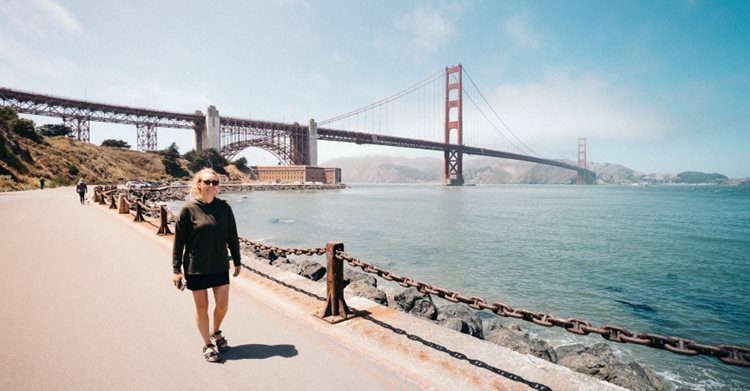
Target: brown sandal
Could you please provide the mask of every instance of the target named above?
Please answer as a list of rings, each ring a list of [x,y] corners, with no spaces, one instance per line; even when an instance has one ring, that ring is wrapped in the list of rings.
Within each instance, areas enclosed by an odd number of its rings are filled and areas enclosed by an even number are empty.
[[[227,341],[222,335],[221,329],[216,331],[211,336],[213,340],[214,340],[219,352],[223,352],[227,351],[230,347]]]
[[[219,354],[216,350],[216,348],[214,344],[209,344],[203,347],[203,355],[206,361],[211,362],[217,362],[221,359]]]

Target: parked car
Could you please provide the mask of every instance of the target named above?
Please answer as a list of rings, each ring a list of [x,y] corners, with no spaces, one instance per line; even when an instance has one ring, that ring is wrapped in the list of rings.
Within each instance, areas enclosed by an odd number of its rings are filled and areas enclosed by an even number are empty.
[[[129,190],[136,189],[142,189],[150,186],[147,183],[135,180],[130,180],[125,183],[125,188]]]

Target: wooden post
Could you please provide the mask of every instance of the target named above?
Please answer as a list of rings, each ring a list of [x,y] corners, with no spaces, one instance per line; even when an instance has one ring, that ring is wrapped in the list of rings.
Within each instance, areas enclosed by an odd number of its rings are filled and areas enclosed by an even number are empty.
[[[161,222],[157,235],[171,235],[172,233],[168,226],[168,215],[166,205],[161,205],[160,208],[160,212]]]
[[[120,194],[119,199],[119,204],[118,213],[121,214],[125,214],[129,213],[129,205],[125,194]]]
[[[110,209],[117,209],[116,200],[114,195],[113,193],[110,197],[111,202],[109,208]]]
[[[357,315],[350,310],[345,301],[343,279],[343,260],[336,256],[336,252],[345,250],[342,242],[328,242],[326,246],[327,270],[326,282],[327,296],[327,302],[324,308],[317,312],[316,316],[333,324],[346,320]]]
[[[142,205],[140,201],[136,201],[136,213],[135,217],[134,222],[141,222],[145,221],[144,217],[143,216],[143,209],[141,205]]]
[[[99,194],[100,194],[99,203],[101,205],[106,205],[106,197],[103,191],[100,191]]]
[[[93,202],[96,203],[100,203],[101,197],[100,191],[99,189],[95,189],[94,192],[94,197]]]

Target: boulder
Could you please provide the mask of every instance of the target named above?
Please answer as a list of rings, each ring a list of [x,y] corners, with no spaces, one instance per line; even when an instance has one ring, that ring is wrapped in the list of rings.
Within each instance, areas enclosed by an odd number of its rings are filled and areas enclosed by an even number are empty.
[[[255,252],[257,256],[257,257],[261,258],[266,259],[271,263],[276,260],[278,256],[275,252],[268,250],[256,250]]]
[[[520,353],[533,355],[551,362],[557,362],[557,356],[555,350],[550,344],[543,340],[530,337],[528,333],[521,330],[519,326],[514,324],[509,327],[505,327],[497,320],[483,321],[483,330],[485,340],[511,349]]]
[[[278,266],[282,264],[286,264],[293,263],[285,256],[281,256],[283,257],[279,257],[269,262],[271,265]]]
[[[411,287],[394,296],[395,306],[404,311],[427,319],[434,320],[437,318],[437,308],[433,302],[429,294],[421,293],[416,288]]]
[[[373,275],[347,268],[344,271],[343,282],[345,287],[351,283],[355,281],[364,280],[373,287],[377,287],[377,279]]]
[[[483,333],[481,320],[467,307],[462,304],[447,304],[438,308],[437,323],[473,336],[477,338],[483,339]],[[457,326],[456,320],[461,321],[460,330]]]
[[[307,259],[296,262],[296,273],[311,280],[316,281],[320,280],[324,276],[326,272],[326,268],[322,265],[316,262]]]
[[[666,386],[656,375],[652,370],[634,362],[626,364],[619,361],[608,344],[601,342],[589,348],[579,344],[557,348],[558,364],[565,366],[578,372],[588,374],[628,389],[638,391],[667,390]]]
[[[388,306],[388,300],[385,292],[370,285],[364,278],[360,280],[354,281],[345,288],[345,292],[349,293],[353,295],[363,297],[373,301],[379,304],[384,306]]]

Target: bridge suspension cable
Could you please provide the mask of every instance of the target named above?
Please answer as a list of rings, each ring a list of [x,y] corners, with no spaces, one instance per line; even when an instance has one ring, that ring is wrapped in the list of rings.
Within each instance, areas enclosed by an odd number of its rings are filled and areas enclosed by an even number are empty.
[[[439,142],[443,142],[446,97],[445,84],[446,71],[441,69],[420,82],[376,102],[351,111],[319,122],[318,125],[322,127],[335,123],[337,128],[366,133],[404,137]],[[510,148],[524,154],[540,157],[539,153],[530,147],[513,131],[492,106],[467,72],[466,74],[473,88],[470,92],[464,84],[461,91],[472,105],[465,105],[463,116],[464,137],[463,144],[486,148],[495,148],[503,150]],[[498,135],[504,140],[499,142]]]
[[[479,112],[488,122],[495,131],[511,144],[514,148],[523,153],[529,153],[540,158],[540,155],[520,139],[503,120],[485,97],[469,74],[464,65],[463,71],[485,104],[492,112],[502,125],[525,149],[525,150],[519,147],[507,136],[501,131],[498,127],[485,113],[476,103],[467,90],[464,88],[464,93]]]
[[[379,101],[344,114],[319,122],[319,126],[323,126],[335,122],[372,110],[394,101],[402,97],[410,94],[434,82],[443,76],[443,71],[441,70],[414,85],[407,88]]]

